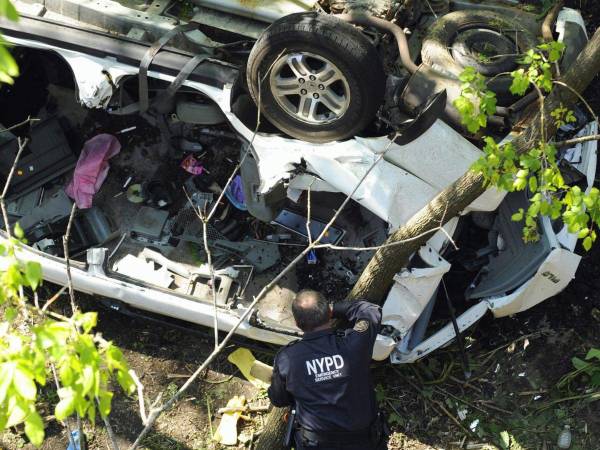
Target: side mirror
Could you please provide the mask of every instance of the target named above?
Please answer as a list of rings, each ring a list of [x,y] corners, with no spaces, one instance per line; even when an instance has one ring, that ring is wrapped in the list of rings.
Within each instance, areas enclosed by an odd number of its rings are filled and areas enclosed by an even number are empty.
[[[447,99],[447,94],[445,89],[430,97],[421,110],[414,119],[406,122],[397,132],[398,134],[389,135],[395,144],[401,145],[405,145],[415,140],[429,129],[437,119],[441,117],[445,110]]]

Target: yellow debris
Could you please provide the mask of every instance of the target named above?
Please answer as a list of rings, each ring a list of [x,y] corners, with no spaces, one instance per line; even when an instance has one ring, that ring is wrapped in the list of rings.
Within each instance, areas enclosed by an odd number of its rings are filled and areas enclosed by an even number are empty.
[[[266,381],[262,375],[260,380],[254,374],[265,373],[264,366],[271,367],[256,360],[252,353],[247,348],[239,348],[228,356],[228,360],[233,364],[237,366],[247,380],[249,381],[258,388],[267,389],[270,384],[270,380]]]
[[[236,411],[234,412],[228,412],[223,414],[219,425],[213,437],[214,440],[224,445],[236,445],[238,440],[237,429],[237,422],[241,415],[241,411]],[[229,400],[226,407],[234,409],[237,408],[243,408],[245,404],[246,400],[244,396],[235,396]]]

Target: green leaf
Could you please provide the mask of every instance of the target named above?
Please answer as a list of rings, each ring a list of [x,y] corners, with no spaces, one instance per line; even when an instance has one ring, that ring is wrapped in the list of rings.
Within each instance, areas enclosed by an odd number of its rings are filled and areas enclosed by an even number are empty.
[[[28,283],[30,287],[34,290],[36,290],[42,280],[42,269],[41,264],[37,262],[30,261],[26,263],[25,272],[25,276]]]
[[[83,389],[82,395],[86,395],[93,388],[95,379],[95,373],[94,368],[90,366],[86,366],[83,370],[81,376],[81,378]]]
[[[588,361],[595,358],[596,359],[600,360],[600,349],[594,348],[593,348],[589,350],[585,358]]]
[[[25,236],[24,231],[20,225],[19,222],[17,222],[14,227],[14,235],[19,239],[23,239],[24,237]]]
[[[13,384],[17,391],[21,396],[27,400],[35,400],[37,392],[36,386],[33,380],[33,375],[29,372],[18,366],[15,369],[13,380]]]
[[[538,186],[537,177],[535,176],[533,176],[529,178],[529,190],[532,192],[530,193],[535,193],[537,190]]]
[[[15,77],[19,75],[19,71],[18,66],[10,53],[4,46],[0,45],[0,73],[5,73],[5,79],[8,78],[8,81],[2,81],[12,84],[12,80],[11,77]]]
[[[16,9],[9,0],[0,0],[0,16],[3,16],[8,18],[9,20],[16,21],[20,18]]]
[[[8,405],[8,417],[5,427],[11,427],[17,425],[23,422],[27,416],[29,412],[29,403],[21,398],[16,396],[12,396],[9,400]]]
[[[524,210],[523,208],[519,208],[519,211],[511,216],[511,220],[517,222],[523,220]]]
[[[14,371],[16,366],[14,362],[6,362],[0,365],[0,404],[3,404],[7,396],[8,389],[10,388],[14,374]]]
[[[70,388],[61,388],[58,392],[61,399],[58,403],[55,408],[55,415],[57,420],[63,420],[69,416],[74,412],[76,404],[76,397],[74,391]]]
[[[571,360],[573,365],[575,369],[580,370],[582,370],[588,367],[589,365],[589,363],[587,363],[579,358],[575,357],[574,356]]]
[[[44,437],[44,426],[43,421],[40,415],[36,412],[32,412],[25,421],[25,433],[30,441],[34,446],[39,447],[43,443]]]
[[[582,239],[589,235],[590,230],[588,229],[590,228],[584,228],[580,230],[578,236],[579,239]]]
[[[593,241],[591,236],[587,236],[583,241],[582,244],[585,250],[588,251],[592,248]]]
[[[76,317],[76,321],[78,325],[83,329],[85,333],[89,333],[97,324],[97,312],[89,312],[88,313],[80,314]]]
[[[16,308],[12,307],[7,307],[5,311],[5,318],[8,322],[12,322],[17,316],[18,315],[18,311]]]
[[[103,418],[107,417],[110,413],[111,409],[111,402],[113,395],[110,391],[104,391],[99,393],[98,400],[99,412]]]
[[[527,187],[527,182],[526,178],[516,178],[513,182],[513,188],[518,191],[525,189],[526,185]]]
[[[510,436],[508,432],[506,431],[502,431],[499,435],[500,441],[500,445],[502,449],[503,450],[509,450],[510,446]]]
[[[66,363],[61,365],[59,369],[59,377],[62,384],[68,386],[72,384],[74,379],[74,375],[71,366],[67,361]]]
[[[117,370],[116,377],[118,382],[124,391],[128,394],[132,394],[135,390],[135,383],[133,379],[129,373],[123,370]]]
[[[525,73],[524,69],[519,69],[512,72],[511,75],[513,80],[509,89],[512,94],[519,95],[523,95],[526,91],[529,86],[530,81]]]

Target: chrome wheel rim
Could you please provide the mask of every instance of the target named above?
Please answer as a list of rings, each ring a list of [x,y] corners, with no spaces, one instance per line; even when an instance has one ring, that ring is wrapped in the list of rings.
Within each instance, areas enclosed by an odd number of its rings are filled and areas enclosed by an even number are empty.
[[[329,60],[321,56],[306,52],[300,52],[280,56],[273,64],[269,77],[271,93],[280,107],[288,114],[296,119],[306,123],[322,125],[333,122],[341,118],[349,108],[350,102],[350,91],[347,79],[339,69]]]

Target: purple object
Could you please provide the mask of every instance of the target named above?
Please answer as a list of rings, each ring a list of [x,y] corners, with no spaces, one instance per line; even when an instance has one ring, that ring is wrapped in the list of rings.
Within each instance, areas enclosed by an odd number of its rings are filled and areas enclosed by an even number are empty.
[[[108,159],[119,153],[121,146],[116,137],[108,134],[100,134],[85,142],[84,146],[75,168],[73,178],[70,183],[66,186],[65,191],[75,202],[78,208],[85,209],[91,207],[94,194],[98,192],[102,184],[105,180],[109,169]]]
[[[245,204],[245,198],[243,190],[242,180],[240,175],[236,175],[226,190],[225,195],[236,208],[244,211],[248,210]]]

